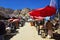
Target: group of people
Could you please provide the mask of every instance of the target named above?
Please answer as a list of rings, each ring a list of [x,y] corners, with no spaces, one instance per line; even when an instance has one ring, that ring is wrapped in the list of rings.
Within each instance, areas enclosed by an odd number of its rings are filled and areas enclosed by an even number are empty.
[[[0,20],[0,40],[6,40],[4,39],[6,34],[8,33],[9,34],[10,33],[13,26],[14,26],[14,29],[12,29],[16,31],[16,28],[18,28],[19,22],[17,21],[20,21],[16,19],[18,18],[13,18],[15,17],[11,18],[13,20],[7,19],[9,20]]]
[[[35,20],[33,23],[35,26],[38,32],[38,35],[42,33],[41,32],[40,33],[41,29],[45,28],[46,29],[46,33],[48,38],[52,38],[53,36],[53,28],[54,26],[56,30],[57,29],[59,24],[58,22],[60,21],[56,21],[55,25],[51,20],[48,20],[46,23],[45,20]],[[6,33],[6,23],[5,25],[4,21],[0,21],[0,40],[4,40],[4,36]],[[8,20],[9,23],[14,23],[12,24],[16,26],[15,28],[17,28],[17,27],[14,22],[12,20]],[[11,18],[14,19],[16,18]],[[10,24],[10,26],[11,26],[11,25]],[[44,31],[45,31],[45,30],[44,29]]]
[[[38,21],[34,21],[33,23],[36,28],[38,32],[38,36],[39,35],[43,34],[41,32],[41,30],[45,31],[46,35],[45,38],[47,35],[47,38],[53,38],[53,31],[54,29],[58,29],[59,24],[57,20],[55,24],[51,21],[53,20],[47,20],[47,22],[44,21],[46,20],[36,20]]]
[[[17,28],[18,30],[21,24],[21,26],[24,26],[25,20],[24,18],[16,17],[11,17],[10,19],[6,20],[0,20],[0,40],[6,40],[4,39],[6,34],[9,35],[11,34],[9,33],[15,33]]]

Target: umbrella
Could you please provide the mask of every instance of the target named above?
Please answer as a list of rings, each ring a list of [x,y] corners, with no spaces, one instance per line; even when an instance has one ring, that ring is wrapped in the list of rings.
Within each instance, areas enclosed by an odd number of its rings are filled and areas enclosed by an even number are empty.
[[[34,16],[34,19],[37,20],[42,20],[46,17],[37,16]]]
[[[39,9],[41,8],[33,10],[30,12],[29,11],[30,16],[38,16],[45,17],[54,15],[56,12],[56,8],[55,8],[51,6],[47,6],[44,8],[43,8]]]
[[[42,20],[46,17],[36,16],[31,16],[32,19],[38,20]]]
[[[19,20],[20,19],[15,19],[11,22],[18,22]]]
[[[40,16],[40,12],[38,10],[34,10],[30,12],[29,11],[30,16]]]
[[[8,19],[9,22],[12,22],[14,20],[12,19]]]
[[[56,8],[51,6],[47,6],[44,8],[44,12],[46,13],[42,13],[47,16],[51,16],[55,14],[56,14]]]
[[[40,10],[44,9],[42,8],[38,8],[40,9],[35,9],[29,12],[30,16],[40,16]]]

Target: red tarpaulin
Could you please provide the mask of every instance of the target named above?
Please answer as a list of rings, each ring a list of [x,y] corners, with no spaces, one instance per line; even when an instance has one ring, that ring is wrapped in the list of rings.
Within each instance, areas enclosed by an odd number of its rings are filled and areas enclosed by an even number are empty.
[[[40,16],[40,12],[37,10],[31,10],[33,11],[29,12],[30,16]]]
[[[9,22],[12,22],[14,20],[12,19],[8,19]]]
[[[42,10],[41,11],[40,16],[46,17],[47,16],[51,16],[55,14],[56,14],[56,8],[55,8],[51,6],[47,6]]]
[[[36,16],[31,16],[31,18],[38,20],[42,20],[46,17]]]
[[[15,19],[11,22],[19,22],[19,19]]]
[[[33,10],[30,12],[29,11],[30,16],[41,16],[42,17],[51,16],[56,13],[56,8],[55,8],[51,6],[47,6],[44,8],[43,8],[39,9],[41,8]]]
[[[43,20],[45,18],[40,16],[39,16],[35,16],[33,17],[37,20]]]

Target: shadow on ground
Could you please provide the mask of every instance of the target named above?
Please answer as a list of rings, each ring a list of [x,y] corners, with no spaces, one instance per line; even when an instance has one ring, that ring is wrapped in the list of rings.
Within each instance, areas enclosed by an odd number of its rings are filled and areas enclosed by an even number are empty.
[[[12,33],[8,35],[5,35],[4,39],[5,37],[5,40],[9,40],[18,33],[20,32],[16,31],[15,33]]]

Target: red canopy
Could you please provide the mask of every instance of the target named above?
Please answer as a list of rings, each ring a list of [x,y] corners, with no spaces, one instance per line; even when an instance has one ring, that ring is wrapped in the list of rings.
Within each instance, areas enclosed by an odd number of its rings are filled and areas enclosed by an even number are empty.
[[[43,17],[50,16],[51,16],[55,14],[56,12],[56,8],[55,8],[51,6],[47,6],[41,11],[40,16],[45,16]]]
[[[46,17],[36,16],[31,16],[31,18],[38,20],[42,20]]]
[[[15,19],[11,22],[18,22],[19,20],[20,19]]]
[[[55,8],[51,6],[47,6],[44,8],[43,8],[39,9],[41,8],[33,10],[30,12],[29,11],[30,16],[41,16],[42,17],[51,16],[56,13],[56,8]]]
[[[37,10],[31,10],[33,11],[29,12],[30,16],[40,16],[40,12]]]
[[[35,19],[38,20],[42,20],[46,17],[37,16],[34,16]]]
[[[8,19],[9,22],[12,22],[14,20],[12,19]]]

